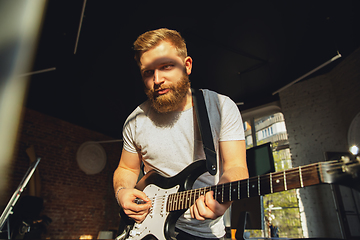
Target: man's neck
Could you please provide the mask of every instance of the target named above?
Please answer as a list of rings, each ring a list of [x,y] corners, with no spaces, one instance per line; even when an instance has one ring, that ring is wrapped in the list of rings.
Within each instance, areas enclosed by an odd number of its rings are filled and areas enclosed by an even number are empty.
[[[191,89],[189,88],[187,93],[181,105],[177,110],[178,111],[184,111],[189,109],[193,106],[192,95]]]

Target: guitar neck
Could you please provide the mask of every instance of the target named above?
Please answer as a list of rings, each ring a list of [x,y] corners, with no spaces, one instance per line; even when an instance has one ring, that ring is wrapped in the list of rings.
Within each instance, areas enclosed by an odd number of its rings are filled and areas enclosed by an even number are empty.
[[[232,201],[273,193],[319,184],[323,182],[322,180],[321,163],[317,163],[299,167],[281,172],[271,173],[242,180],[203,188],[189,190],[168,195],[167,207],[167,211],[173,211],[186,209],[195,203],[196,199],[210,191],[214,191],[214,197],[219,203]]]

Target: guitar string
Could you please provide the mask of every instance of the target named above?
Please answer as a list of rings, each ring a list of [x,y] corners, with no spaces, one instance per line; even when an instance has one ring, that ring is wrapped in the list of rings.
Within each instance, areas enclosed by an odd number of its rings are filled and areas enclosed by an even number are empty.
[[[311,172],[318,171],[321,167],[321,165],[329,165],[333,168],[330,170],[335,170],[342,169],[344,163],[337,161],[339,160],[334,160],[334,161],[315,163],[303,166],[301,166],[301,174],[304,175]],[[172,195],[176,195],[172,198],[176,198],[183,197],[180,195],[189,195],[190,200],[193,196],[198,197],[210,191],[216,187],[216,185],[213,186],[210,186],[196,189],[192,189],[174,193],[168,194],[168,198]],[[277,177],[281,179],[283,178],[283,173],[286,172],[286,177],[291,178],[292,176],[299,175],[298,170],[299,172],[299,167],[298,167],[287,170],[271,173],[272,179]],[[249,185],[257,184],[259,180],[258,176],[250,178],[232,182],[232,183],[236,182],[240,182],[240,185],[247,185],[249,181]],[[229,188],[230,182],[218,185],[217,186],[223,185],[225,189]],[[270,173],[260,176],[260,179],[263,179],[270,175]],[[154,200],[163,199],[165,196],[160,196],[153,198]],[[228,194],[227,190],[225,194]]]

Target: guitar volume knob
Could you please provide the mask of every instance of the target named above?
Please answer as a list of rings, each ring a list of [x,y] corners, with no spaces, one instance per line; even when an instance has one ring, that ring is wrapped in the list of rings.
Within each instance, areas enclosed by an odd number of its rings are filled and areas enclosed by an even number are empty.
[[[131,230],[129,235],[132,237],[139,236],[140,234],[141,233],[135,230]]]

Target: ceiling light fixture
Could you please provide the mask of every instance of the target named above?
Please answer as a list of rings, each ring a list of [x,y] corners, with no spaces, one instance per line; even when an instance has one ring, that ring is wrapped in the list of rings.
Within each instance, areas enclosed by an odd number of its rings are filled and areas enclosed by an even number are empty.
[[[340,53],[338,52],[336,53],[338,54],[326,62],[322,64],[305,74],[298,78],[292,82],[283,87],[276,91],[271,94],[274,95],[282,91],[298,82],[303,79],[315,72],[329,64],[341,57],[342,57]]]
[[[83,5],[81,16],[78,30],[76,41],[75,45],[74,54],[76,54],[77,50],[78,43],[81,29],[83,20],[84,14],[86,3],[87,0],[84,0]]]

